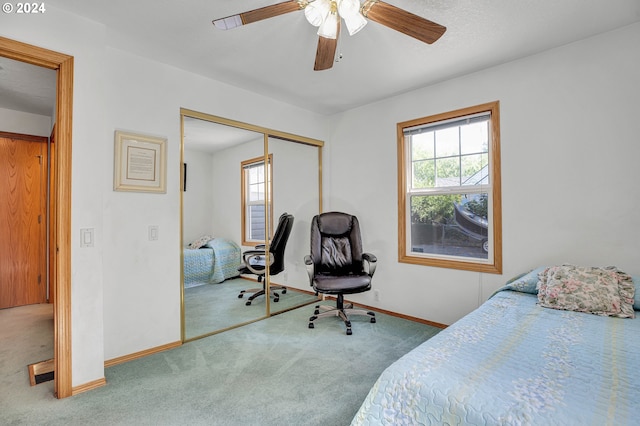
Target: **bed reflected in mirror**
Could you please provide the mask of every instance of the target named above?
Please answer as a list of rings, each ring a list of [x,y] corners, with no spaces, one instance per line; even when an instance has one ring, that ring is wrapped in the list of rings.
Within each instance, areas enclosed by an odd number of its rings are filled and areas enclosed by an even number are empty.
[[[183,138],[181,187],[182,191],[182,340],[187,341],[213,334],[262,319],[270,315],[314,302],[317,298],[311,291],[299,253],[308,252],[310,219],[321,210],[320,166],[322,142],[273,131],[188,110],[181,110]],[[264,246],[268,248],[280,215],[286,211],[294,216],[294,222],[284,256],[284,269],[272,277],[267,274],[263,281],[251,273],[240,273],[243,253]],[[278,297],[257,296],[248,303],[250,294],[242,293],[271,283],[285,287],[278,290]],[[271,132],[280,136],[270,137]]]

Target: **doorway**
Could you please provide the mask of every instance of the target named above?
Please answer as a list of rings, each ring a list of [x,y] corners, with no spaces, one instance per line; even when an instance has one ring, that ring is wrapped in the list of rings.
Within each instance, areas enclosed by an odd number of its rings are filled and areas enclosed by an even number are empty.
[[[73,57],[6,38],[0,36],[0,56],[55,70],[57,74],[56,95],[56,115],[53,136],[56,142],[56,148],[52,157],[54,168],[52,172],[54,177],[52,184],[55,208],[51,213],[52,221],[50,227],[52,236],[51,245],[54,251],[51,268],[53,272],[50,276],[54,309],[54,327],[55,393],[57,398],[66,398],[73,394],[72,382],[71,331],[71,163],[72,125],[73,71]]]

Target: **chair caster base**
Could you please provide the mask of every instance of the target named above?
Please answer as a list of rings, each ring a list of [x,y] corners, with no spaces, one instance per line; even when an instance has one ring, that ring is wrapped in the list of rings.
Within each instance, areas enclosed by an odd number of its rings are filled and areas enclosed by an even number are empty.
[[[274,301],[275,302],[279,302],[279,298],[274,298],[273,302]]]
[[[346,330],[346,335],[352,335],[352,331],[350,328]]]
[[[251,305],[251,301],[247,301],[245,304],[246,306],[250,306]]]
[[[308,326],[308,328],[313,329],[314,329],[314,325],[313,323],[309,323]]]
[[[243,298],[244,294],[245,293],[240,293],[238,296],[238,298]]]
[[[376,319],[377,318],[373,317],[370,319],[370,323],[376,323]]]

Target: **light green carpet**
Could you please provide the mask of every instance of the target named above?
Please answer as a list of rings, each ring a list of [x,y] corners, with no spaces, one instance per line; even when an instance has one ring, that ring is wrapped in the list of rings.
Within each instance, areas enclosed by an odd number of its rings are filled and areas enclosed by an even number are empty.
[[[108,385],[61,401],[51,398],[13,398],[9,389],[1,389],[0,409],[3,424],[28,425],[283,425],[348,425],[376,379],[387,366],[413,348],[437,333],[440,329],[378,313],[377,323],[371,324],[366,317],[352,317],[353,335],[346,336],[344,325],[337,317],[318,320],[315,329],[308,329],[307,324],[313,309],[312,305],[290,311],[265,320],[189,343],[175,349],[106,369]]]
[[[239,291],[260,287],[259,283],[244,279],[238,278],[229,280],[216,284],[206,284],[185,289],[184,299],[185,307],[185,330],[186,338],[189,339],[260,318],[266,316],[266,300],[264,296],[259,296],[253,300],[250,306],[245,305],[250,294],[246,294],[243,298],[238,298]],[[317,297],[313,294],[305,293],[289,288],[285,294],[279,291],[280,295],[279,302],[274,302],[272,297],[270,307],[273,313],[279,312],[316,301]]]

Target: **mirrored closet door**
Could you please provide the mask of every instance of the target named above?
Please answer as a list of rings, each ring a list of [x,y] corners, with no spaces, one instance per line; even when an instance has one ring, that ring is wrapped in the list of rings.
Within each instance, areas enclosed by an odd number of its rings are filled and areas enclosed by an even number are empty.
[[[298,307],[317,300],[309,286],[302,258],[309,248],[309,229],[311,218],[322,210],[321,187],[321,141],[284,133],[194,111],[181,109],[182,135],[181,181],[182,245],[181,249],[182,293],[182,340],[187,341],[206,336],[266,318],[270,315]],[[285,247],[283,268],[272,277],[267,274],[262,278],[248,271],[240,273],[243,252],[259,249],[268,249],[277,230],[280,216],[286,212],[293,217],[293,224]],[[262,288],[269,297],[253,294]],[[269,292],[272,281],[275,293]],[[264,258],[251,258],[260,263]]]

